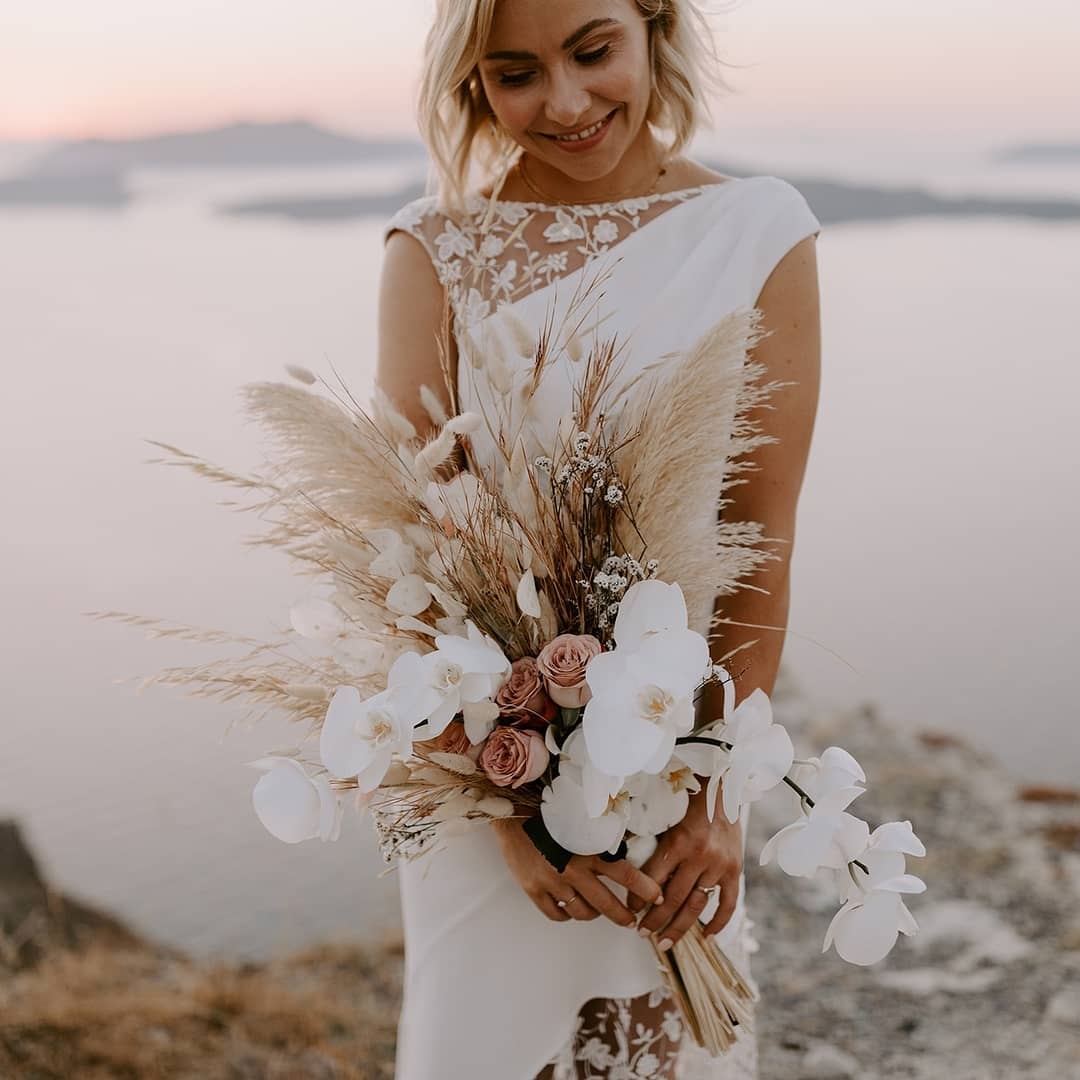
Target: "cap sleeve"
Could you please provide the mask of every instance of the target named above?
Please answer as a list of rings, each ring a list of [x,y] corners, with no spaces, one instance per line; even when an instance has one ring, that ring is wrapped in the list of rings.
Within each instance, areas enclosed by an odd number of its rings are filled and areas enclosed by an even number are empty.
[[[818,236],[822,227],[802,193],[790,183],[778,177],[768,176],[759,178],[763,181],[761,187],[760,224],[754,248],[750,296],[756,301],[772,272],[788,252],[798,243],[809,236]]]
[[[435,196],[422,196],[404,205],[384,224],[382,237],[384,246],[394,231],[404,231],[419,241],[438,270],[440,264],[437,237],[441,231],[440,216],[437,212],[437,200]]]

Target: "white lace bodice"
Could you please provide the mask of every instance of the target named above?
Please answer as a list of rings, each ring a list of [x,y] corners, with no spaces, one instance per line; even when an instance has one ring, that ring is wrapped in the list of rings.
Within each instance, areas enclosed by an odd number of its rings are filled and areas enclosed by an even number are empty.
[[[386,235],[399,228],[421,240],[446,291],[459,329],[471,329],[505,303],[513,303],[564,278],[614,247],[670,208],[733,180],[605,203],[565,205],[499,200],[493,203],[475,194],[466,201],[466,215],[457,221],[439,210],[436,196],[425,196],[406,205],[387,224]]]

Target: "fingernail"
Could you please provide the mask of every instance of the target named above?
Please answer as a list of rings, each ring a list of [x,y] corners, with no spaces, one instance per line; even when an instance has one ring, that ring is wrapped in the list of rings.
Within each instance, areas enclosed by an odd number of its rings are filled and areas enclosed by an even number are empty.
[[[648,939],[651,935],[651,931],[643,926],[638,929],[638,934],[644,939]]]
[[[662,952],[666,952],[672,947],[673,943],[670,938],[664,938],[659,944],[658,948]]]
[[[661,906],[664,902],[664,898],[662,894],[654,901],[654,906]]]

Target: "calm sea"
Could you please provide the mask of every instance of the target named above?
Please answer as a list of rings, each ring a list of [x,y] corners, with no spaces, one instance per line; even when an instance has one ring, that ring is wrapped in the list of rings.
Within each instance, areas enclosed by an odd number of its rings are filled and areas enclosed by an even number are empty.
[[[90,609],[118,609],[259,635],[285,623],[289,604],[304,592],[278,557],[242,546],[254,523],[216,503],[227,493],[178,470],[148,465],[151,437],[240,469],[258,460],[257,432],[240,420],[238,388],[247,381],[282,378],[286,362],[340,373],[360,395],[371,385],[380,223],[312,226],[215,215],[211,205],[239,194],[348,190],[387,182],[387,175],[336,172],[272,177],[148,174],[137,179],[143,197],[126,213],[0,211],[0,338],[4,345],[4,392],[0,401],[0,466],[6,510],[0,544],[4,586],[4,736],[0,764],[0,815],[18,817],[54,881],[129,918],[143,930],[201,952],[261,953],[318,939],[377,934],[396,922],[396,885],[382,877],[367,825],[349,815],[339,843],[284,846],[266,835],[251,811],[252,757],[294,740],[281,722],[245,727],[244,713],[156,688],[139,695],[116,680],[216,655],[188,643],[145,640],[141,631],[82,617]],[[1019,777],[1066,783],[1080,775],[1080,726],[1072,680],[1075,646],[1079,359],[1075,312],[1080,289],[1080,226],[1024,219],[925,219],[826,227],[819,242],[824,328],[824,383],[813,453],[801,503],[787,664],[818,707],[873,700],[896,725],[959,732],[1000,755]],[[938,189],[1052,196],[1080,192],[1076,170],[993,170],[967,156],[925,174]],[[768,171],[797,170],[870,181],[855,158],[805,146],[754,158]]]

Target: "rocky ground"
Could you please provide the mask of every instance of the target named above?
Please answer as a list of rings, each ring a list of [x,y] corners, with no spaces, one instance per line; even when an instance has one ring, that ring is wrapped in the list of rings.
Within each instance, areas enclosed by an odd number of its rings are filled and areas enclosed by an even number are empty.
[[[759,949],[754,971],[765,998],[759,1021],[763,1079],[797,1080],[916,1078],[920,1080],[1080,1080],[1080,791],[1020,788],[989,761],[949,737],[891,732],[869,709],[818,721],[788,702],[783,718],[804,753],[838,742],[856,755],[868,771],[870,792],[855,807],[870,822],[910,818],[930,853],[908,864],[930,887],[910,904],[922,928],[916,939],[903,939],[885,962],[872,969],[853,968],[819,947],[835,906],[830,895],[770,868],[747,867]],[[400,945],[315,948],[265,964],[201,964],[133,935],[113,919],[54,893],[42,881],[14,826],[0,826],[0,1079],[197,1078],[201,1080],[346,1080],[390,1077],[401,965]],[[786,792],[775,792],[756,808],[751,849],[795,813]]]
[[[770,868],[748,867],[756,935],[763,942],[754,964],[765,1002],[759,1025],[763,1078],[891,1080],[1080,1080],[1080,791],[1017,786],[990,761],[949,736],[892,732],[868,709],[818,722],[787,723],[803,753],[835,743],[854,753],[868,773],[868,791],[852,809],[871,823],[909,818],[929,851],[925,859],[909,859],[907,867],[927,881],[928,891],[908,902],[921,927],[915,938],[902,938],[886,961],[870,969],[855,968],[819,948],[835,906],[832,896]],[[791,806],[777,792],[756,806],[750,846],[757,851],[768,835],[791,819]]]

